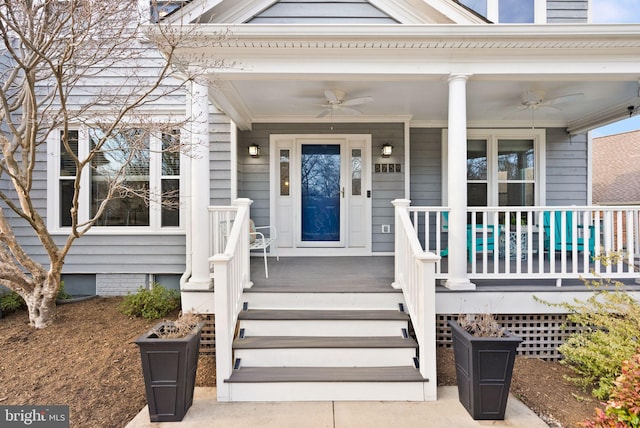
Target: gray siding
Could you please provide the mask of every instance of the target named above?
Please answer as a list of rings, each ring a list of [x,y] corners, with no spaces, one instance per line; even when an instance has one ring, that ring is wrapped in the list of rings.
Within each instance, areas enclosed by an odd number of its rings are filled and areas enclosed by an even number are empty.
[[[354,124],[333,124],[332,134],[372,134],[372,163],[398,163],[402,165],[402,173],[372,173],[372,248],[374,252],[393,252],[393,234],[381,234],[381,225],[388,224],[393,226],[394,222],[393,208],[390,202],[395,199],[404,197],[404,125],[379,123],[367,124],[358,123]],[[254,201],[251,215],[258,226],[269,224],[269,165],[270,161],[269,140],[271,134],[329,134],[328,124],[255,124],[252,131],[243,131],[238,133],[238,145],[239,197],[247,197]],[[394,146],[392,158],[384,159],[380,156],[380,149],[386,141]],[[261,146],[261,156],[256,159],[249,157],[247,147],[253,143]]]
[[[569,136],[564,129],[548,129],[546,133],[546,205],[587,205],[588,156],[586,135]]]
[[[282,0],[269,7],[251,19],[246,23],[263,24],[315,24],[322,23],[345,24],[393,24],[398,22],[365,0],[350,0],[326,1]]]
[[[410,133],[411,137],[411,147],[410,151],[411,167],[410,178],[411,182],[410,197],[412,205],[423,206],[442,206],[442,130],[430,128],[412,128]]]
[[[209,115],[210,155],[209,166],[210,174],[210,201],[211,205],[229,205],[231,202],[231,196],[230,192],[231,186],[231,166],[230,123],[228,119],[225,115],[218,113],[213,113]]]
[[[105,273],[136,274],[181,274],[185,267],[185,233],[176,235],[155,234],[101,235],[91,234],[78,239],[67,257],[63,270],[64,275]],[[85,76],[81,81],[81,86],[76,87],[69,109],[79,108],[93,104],[97,98],[108,99],[109,88],[114,88],[113,93],[137,90],[143,84],[152,80],[158,73],[160,54],[150,43],[143,42],[138,47],[139,57],[115,62],[112,66],[95,76]],[[35,207],[43,217],[47,218],[47,148],[42,145],[38,150],[32,194]],[[180,88],[181,82],[173,80],[160,89],[158,95],[162,95],[143,107],[151,109],[160,109],[178,114],[185,109],[185,92]],[[11,218],[15,233],[27,252],[38,262],[48,266],[48,259],[44,250],[28,224],[5,209],[5,213]],[[0,188],[6,189],[11,187],[6,177],[0,177]],[[66,234],[55,235],[56,244],[61,245],[66,241]],[[227,127],[223,133],[228,157],[228,120]],[[212,192],[212,200],[221,197],[218,193]],[[215,119],[216,123],[222,122],[219,115]],[[219,149],[212,143],[212,151]],[[227,182],[222,184],[228,188],[228,173]],[[214,132],[219,130],[213,125]]]
[[[587,23],[588,17],[588,0],[547,0],[547,23]]]
[[[112,272],[125,273],[178,273],[184,271],[185,255],[185,235],[89,235],[81,238],[76,241],[66,260],[63,273],[108,273]],[[11,215],[14,232],[27,252],[40,263],[48,266],[48,259],[44,250],[31,228],[24,220]],[[35,208],[46,218],[46,149],[43,145],[38,152],[36,169],[32,194]],[[55,236],[56,243],[61,246],[66,239],[66,235]]]

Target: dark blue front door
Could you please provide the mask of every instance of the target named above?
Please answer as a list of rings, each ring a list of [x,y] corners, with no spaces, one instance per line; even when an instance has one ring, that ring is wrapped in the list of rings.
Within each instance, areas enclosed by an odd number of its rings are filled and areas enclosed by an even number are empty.
[[[336,144],[321,145],[317,144],[302,144],[301,173],[302,196],[301,201],[301,237],[304,242],[316,241],[321,242],[331,242],[340,241],[340,201],[341,195],[340,182],[341,160],[340,145]]]

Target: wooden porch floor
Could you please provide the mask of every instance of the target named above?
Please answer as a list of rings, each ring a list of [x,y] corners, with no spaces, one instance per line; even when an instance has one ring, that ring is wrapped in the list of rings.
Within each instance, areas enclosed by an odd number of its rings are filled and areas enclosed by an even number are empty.
[[[390,256],[372,256],[368,257],[281,257],[279,261],[272,257],[268,258],[269,278],[265,278],[264,263],[262,257],[251,257],[251,279],[254,283],[254,287],[265,287],[269,288],[278,287],[287,288],[292,287],[307,286],[311,288],[319,287],[327,291],[343,289],[347,287],[352,290],[360,288],[368,290],[375,288],[391,288],[394,276],[394,258]]]
[[[390,287],[394,277],[394,256],[362,256],[358,257],[281,257],[278,262],[274,257],[268,257],[269,279],[265,278],[263,257],[251,257],[251,279],[254,283],[254,287],[267,288],[272,291],[288,290],[292,288],[307,287],[311,289],[328,291],[355,290],[370,291],[374,289],[378,291],[384,290],[397,291]],[[568,288],[583,289],[585,284],[579,279],[562,279],[562,287],[557,287],[556,281],[550,278],[526,279],[511,278],[509,279],[472,279],[479,291],[527,290],[531,291],[542,290],[568,291]],[[634,290],[640,288],[633,278],[626,278],[620,281],[631,286]],[[450,291],[440,284],[441,280],[437,280],[437,291],[442,292]],[[443,257],[441,261],[443,272],[447,269],[448,257]],[[510,261],[511,272],[515,272],[517,261]],[[534,255],[533,266],[538,264],[538,255]],[[545,269],[548,270],[549,263],[548,258],[545,262]],[[560,269],[558,259],[555,266]],[[500,269],[504,270],[504,260]],[[493,269],[492,263],[488,268]]]

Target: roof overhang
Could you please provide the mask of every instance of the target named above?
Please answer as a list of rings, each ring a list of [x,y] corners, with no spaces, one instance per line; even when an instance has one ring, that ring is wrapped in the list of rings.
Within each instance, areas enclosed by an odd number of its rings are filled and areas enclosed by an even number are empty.
[[[180,28],[187,31],[188,36],[176,52],[180,64],[187,64],[209,75],[214,81],[211,92],[213,101],[243,129],[248,129],[254,121],[277,120],[309,120],[315,117],[310,111],[294,107],[298,99],[322,94],[322,88],[343,87],[349,92],[386,94],[395,83],[401,89],[398,95],[427,91],[434,95],[426,99],[421,95],[423,103],[447,104],[446,78],[453,73],[470,74],[468,97],[470,121],[515,124],[532,120],[518,112],[516,118],[507,118],[524,90],[535,86],[554,96],[579,91],[586,95],[586,99],[565,108],[563,114],[536,111],[538,126],[563,126],[573,133],[622,118],[629,103],[637,103],[637,88],[640,77],[640,25],[371,25],[349,26],[323,25],[230,25],[199,24]],[[379,106],[368,113],[372,117],[413,117],[412,121],[439,126],[446,123],[446,110],[420,109],[419,100],[411,100],[410,106],[398,107],[404,100],[385,97],[386,110]],[[271,114],[263,110],[269,107],[258,100],[270,97]],[[150,25],[149,33],[162,46],[161,37],[154,37],[155,29]],[[493,110],[492,120],[488,118],[487,107]],[[228,66],[218,67],[222,59]]]

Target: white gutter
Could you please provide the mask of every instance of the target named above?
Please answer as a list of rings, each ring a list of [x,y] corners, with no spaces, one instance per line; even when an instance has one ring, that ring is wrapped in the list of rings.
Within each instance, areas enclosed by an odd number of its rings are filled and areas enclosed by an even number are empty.
[[[229,43],[236,39],[241,39],[250,37],[292,39],[299,37],[344,37],[350,39],[357,37],[383,39],[388,40],[389,37],[401,37],[409,39],[431,38],[443,40],[477,38],[498,39],[511,38],[515,40],[557,38],[586,39],[590,40],[607,38],[607,42],[612,43],[612,39],[624,37],[640,42],[640,24],[557,24],[551,25],[513,24],[473,25],[445,24],[421,25],[409,24],[399,25],[395,24],[359,25],[295,24],[193,24],[180,27],[191,36],[208,36],[229,33],[229,39],[224,42]],[[153,33],[153,24],[148,29]]]

